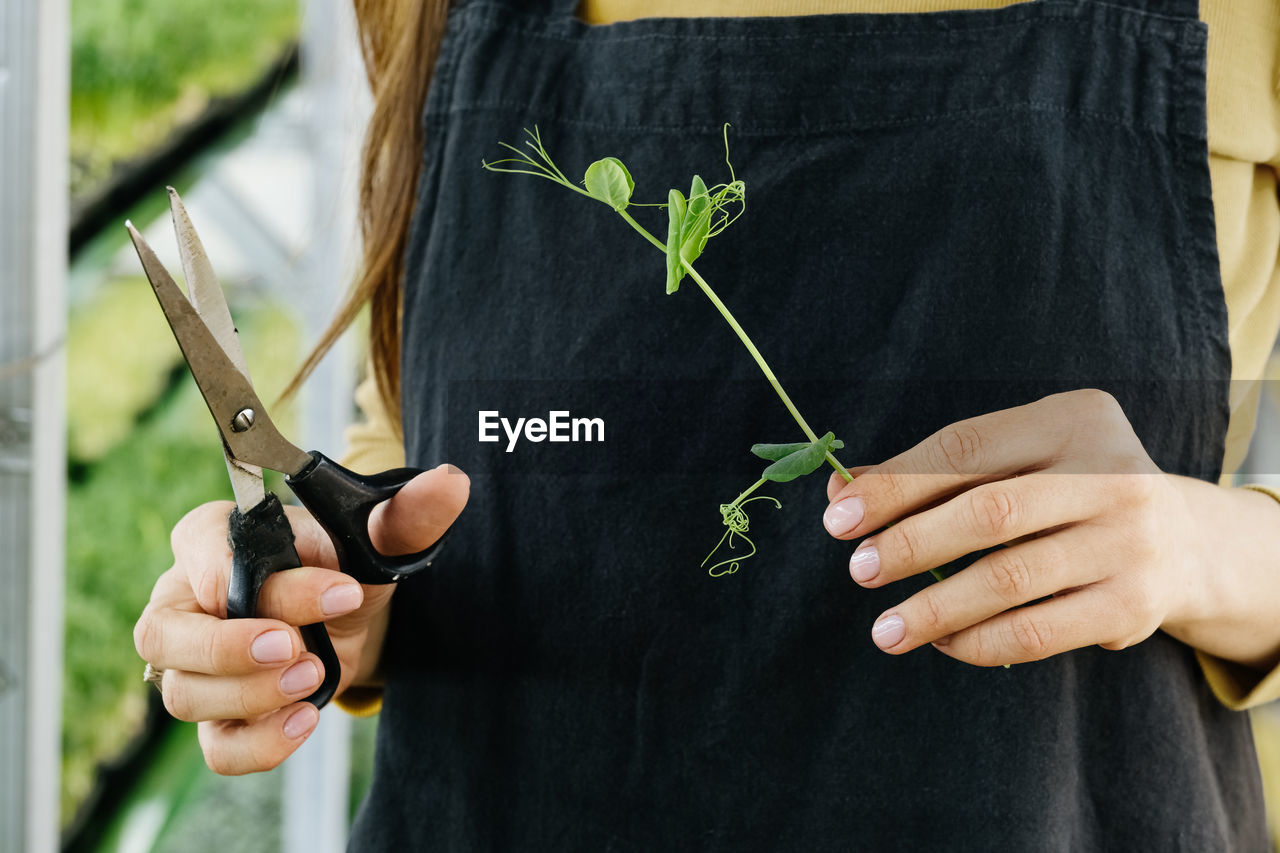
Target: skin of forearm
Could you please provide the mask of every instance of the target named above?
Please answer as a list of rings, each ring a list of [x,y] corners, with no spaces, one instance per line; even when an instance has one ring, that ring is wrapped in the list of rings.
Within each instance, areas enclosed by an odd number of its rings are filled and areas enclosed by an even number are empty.
[[[1161,626],[1166,633],[1210,655],[1264,672],[1280,663],[1280,564],[1280,503],[1265,494],[1248,489],[1226,488],[1192,478],[1169,475],[1184,498],[1197,527],[1195,539],[1201,546],[1191,557],[1197,563],[1183,592],[1183,611]]]

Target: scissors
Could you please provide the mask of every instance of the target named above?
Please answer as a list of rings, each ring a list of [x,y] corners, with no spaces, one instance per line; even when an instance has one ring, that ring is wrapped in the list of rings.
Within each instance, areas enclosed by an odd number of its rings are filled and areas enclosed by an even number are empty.
[[[298,500],[308,509],[332,540],[341,570],[364,584],[391,584],[427,568],[438,554],[447,533],[424,551],[407,555],[385,555],[377,551],[369,537],[368,520],[373,507],[397,494],[422,469],[400,468],[373,475],[357,475],[318,452],[301,450],[281,435],[254,390],[230,312],[203,246],[175,189],[169,188],[171,212],[188,291],[185,295],[132,224],[125,223],[144,270],[219,431],[236,501],[229,519],[229,541],[234,555],[227,600],[227,618],[254,618],[262,585],[272,573],[300,566],[291,528],[278,497],[264,489],[262,468],[279,471]],[[307,700],[320,709],[333,697],[340,679],[340,665],[323,622],[300,627],[306,647],[324,663],[324,681]]]

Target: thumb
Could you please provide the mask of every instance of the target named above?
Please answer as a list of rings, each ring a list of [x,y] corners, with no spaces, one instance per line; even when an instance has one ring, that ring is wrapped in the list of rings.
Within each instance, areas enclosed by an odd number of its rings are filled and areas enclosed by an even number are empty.
[[[837,472],[832,472],[827,485],[827,496],[829,501],[834,500],[843,490],[849,483],[841,476]],[[869,470],[875,466],[869,465],[853,466],[846,469],[855,479],[862,474]]]
[[[369,518],[369,532],[372,543],[379,552],[389,555],[416,553],[425,549],[437,541],[459,516],[468,500],[470,483],[469,478],[455,466],[444,464],[413,477],[393,498],[374,508]]]

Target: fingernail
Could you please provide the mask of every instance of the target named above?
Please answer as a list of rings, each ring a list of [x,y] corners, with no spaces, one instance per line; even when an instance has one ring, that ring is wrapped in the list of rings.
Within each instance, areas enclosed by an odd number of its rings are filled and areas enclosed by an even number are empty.
[[[283,733],[287,738],[294,739],[304,736],[313,729],[318,721],[318,711],[313,705],[307,705],[296,711],[288,717],[283,726]]]
[[[880,567],[877,548],[869,541],[864,541],[853,553],[849,562],[850,573],[854,580],[860,583],[864,583],[872,580],[878,575]]]
[[[281,691],[287,694],[298,693],[313,687],[320,681],[319,670],[311,660],[304,660],[294,665],[285,671],[281,677],[279,683]]]
[[[872,631],[873,640],[879,648],[887,650],[901,642],[905,635],[905,625],[903,620],[900,616],[893,614],[881,618],[874,625]]]
[[[862,500],[856,497],[851,497],[830,505],[825,512],[823,519],[825,528],[834,536],[839,536],[847,533],[856,527],[862,520],[864,516],[864,506]]]
[[[322,610],[325,616],[334,616],[347,613],[357,608],[361,603],[363,599],[362,591],[357,584],[346,583],[333,586],[327,590],[321,595],[320,600]]]
[[[256,638],[251,645],[251,655],[258,663],[276,663],[286,661],[293,657],[293,650],[292,639],[287,631],[280,630],[273,630],[264,633]]]

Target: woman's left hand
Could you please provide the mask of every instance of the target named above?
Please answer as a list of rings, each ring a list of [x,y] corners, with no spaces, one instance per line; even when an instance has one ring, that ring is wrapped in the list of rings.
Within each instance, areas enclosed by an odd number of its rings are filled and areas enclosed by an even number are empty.
[[[951,657],[984,667],[1029,661],[1094,644],[1117,650],[1145,639],[1158,629],[1201,619],[1207,544],[1178,477],[1162,473],[1147,454],[1116,399],[1103,391],[1088,389],[1053,395],[1033,403],[954,423],[907,451],[881,464],[861,469],[850,484],[833,474],[824,524],[832,535],[845,540],[880,531],[862,541],[850,560],[850,573],[861,586],[874,588],[926,572],[975,551],[1003,545],[947,579],[933,583],[879,616],[871,632],[876,645],[895,655],[929,643]]]

